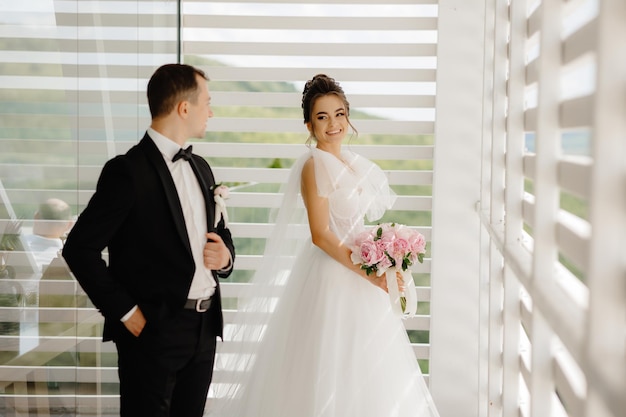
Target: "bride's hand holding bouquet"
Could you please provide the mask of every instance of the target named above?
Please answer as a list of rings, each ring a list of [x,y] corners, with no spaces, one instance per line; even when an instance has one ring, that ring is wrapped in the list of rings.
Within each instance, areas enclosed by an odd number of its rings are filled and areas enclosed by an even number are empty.
[[[426,243],[424,236],[415,230],[404,225],[393,223],[382,223],[357,235],[351,247],[351,259],[354,264],[361,264],[360,268],[364,270],[368,276],[373,273],[377,277],[385,276],[387,283],[387,288],[392,302],[392,306],[400,315],[404,314],[404,317],[414,316],[417,308],[416,290],[410,270],[411,266],[417,262],[423,263]],[[403,285],[395,278],[400,274]]]

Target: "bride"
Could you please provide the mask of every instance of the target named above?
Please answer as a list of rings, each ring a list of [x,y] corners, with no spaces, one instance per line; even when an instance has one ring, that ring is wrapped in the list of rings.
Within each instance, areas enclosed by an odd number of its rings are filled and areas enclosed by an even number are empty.
[[[400,318],[392,312],[384,277],[369,276],[350,260],[349,240],[363,230],[365,216],[371,221],[378,220],[396,199],[381,169],[368,160],[342,148],[342,143],[352,125],[349,120],[349,104],[341,87],[333,78],[319,74],[305,84],[302,101],[304,120],[314,144],[292,167],[283,203],[276,218],[276,228],[266,247],[263,263],[255,275],[248,293],[243,296],[233,328],[229,328],[215,369],[225,373],[226,382],[215,386],[216,399],[210,416],[226,417],[438,417],[437,412],[422,375]],[[300,223],[298,217],[298,197],[301,195],[306,210]],[[303,240],[300,225],[307,225]]]

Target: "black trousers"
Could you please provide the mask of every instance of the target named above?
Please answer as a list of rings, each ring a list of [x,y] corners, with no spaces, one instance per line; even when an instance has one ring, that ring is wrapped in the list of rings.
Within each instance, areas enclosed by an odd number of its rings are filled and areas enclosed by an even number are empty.
[[[216,344],[216,336],[210,332],[208,322],[211,312],[199,313],[193,310],[181,310],[177,315],[156,326],[148,322],[139,337],[134,337],[130,332],[116,341],[118,353],[118,371],[120,382],[120,417],[202,417],[205,406],[209,387],[212,377]]]

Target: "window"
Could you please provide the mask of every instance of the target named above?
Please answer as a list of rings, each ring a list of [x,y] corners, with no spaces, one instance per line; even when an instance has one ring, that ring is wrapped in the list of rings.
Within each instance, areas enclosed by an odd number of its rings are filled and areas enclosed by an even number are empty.
[[[177,59],[177,2],[119,1],[68,1],[34,0],[25,2],[4,3],[0,21],[0,107],[0,232],[7,237],[7,227],[19,226],[19,237],[34,235],[40,221],[34,218],[40,204],[50,198],[57,198],[69,203],[73,217],[77,215],[90,198],[103,163],[112,156],[123,152],[136,142],[150,121],[145,96],[146,81],[156,66]],[[38,247],[30,251],[22,245],[10,248],[2,248],[0,307],[2,317],[0,399],[4,410],[25,413],[36,410],[97,409],[105,411],[117,408],[117,376],[115,347],[101,342],[101,316],[93,308],[60,259],[55,259],[57,250],[53,248],[42,269],[33,259],[48,253]]]
[[[237,239],[238,267],[231,280],[245,284],[257,267],[265,239],[269,234],[272,225],[267,223],[269,210],[280,203],[279,186],[286,181],[288,169],[295,158],[307,150],[304,146],[308,134],[302,122],[301,93],[305,82],[317,73],[325,73],[341,83],[351,103],[351,120],[360,133],[350,141],[350,147],[369,158],[377,161],[388,173],[392,186],[401,196],[393,210],[382,221],[396,221],[417,227],[429,240],[430,224],[437,26],[437,5],[433,2],[406,2],[392,7],[374,0],[357,5],[351,3],[279,2],[254,3],[193,1],[183,4],[183,57],[186,62],[201,67],[211,78],[209,86],[213,99],[215,117],[209,121],[207,139],[198,144],[198,148],[210,161],[219,179],[228,183],[234,190],[229,203],[231,226]],[[414,269],[416,282],[420,285],[421,315],[406,323],[424,372],[428,372],[428,310],[430,275],[428,260]],[[238,287],[232,287],[231,296],[236,297]]]
[[[279,189],[293,160],[305,150],[306,131],[301,120],[300,95],[305,81],[322,71],[341,82],[351,102],[352,120],[360,134],[349,143],[354,150],[381,164],[400,199],[383,220],[413,225],[430,240],[437,27],[437,2],[404,0],[393,6],[375,0],[335,2],[188,2],[35,0],[9,5],[0,18],[0,48],[3,53],[0,75],[0,194],[2,198],[1,225],[6,236],[10,226],[20,225],[20,234],[32,233],[39,204],[52,196],[68,202],[75,217],[89,200],[104,162],[137,142],[150,122],[145,96],[146,83],[156,66],[177,60],[197,66],[208,72],[215,113],[204,139],[194,141],[194,149],[210,161],[219,180],[232,186],[229,215],[238,250],[237,271],[223,289],[227,309],[235,308],[239,284],[245,284],[257,266],[265,237],[269,236],[268,212],[280,202]],[[32,267],[28,249],[2,250],[19,270],[13,278],[2,279],[4,301],[0,309],[6,327],[0,338],[3,371],[1,398],[13,410],[65,408],[116,410],[117,379],[114,345],[100,343],[101,319],[63,265],[46,273]],[[430,255],[414,269],[420,303],[419,317],[405,322],[424,372],[428,373],[429,341]]]

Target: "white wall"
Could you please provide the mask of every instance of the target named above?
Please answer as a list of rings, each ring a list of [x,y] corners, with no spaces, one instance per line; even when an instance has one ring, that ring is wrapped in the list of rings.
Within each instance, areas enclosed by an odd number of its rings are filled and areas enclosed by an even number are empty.
[[[442,417],[478,417],[480,392],[479,379],[480,340],[479,321],[480,222],[475,208],[480,198],[483,89],[485,0],[440,0],[439,7],[437,85],[433,199],[432,244],[432,267],[430,388]]]

